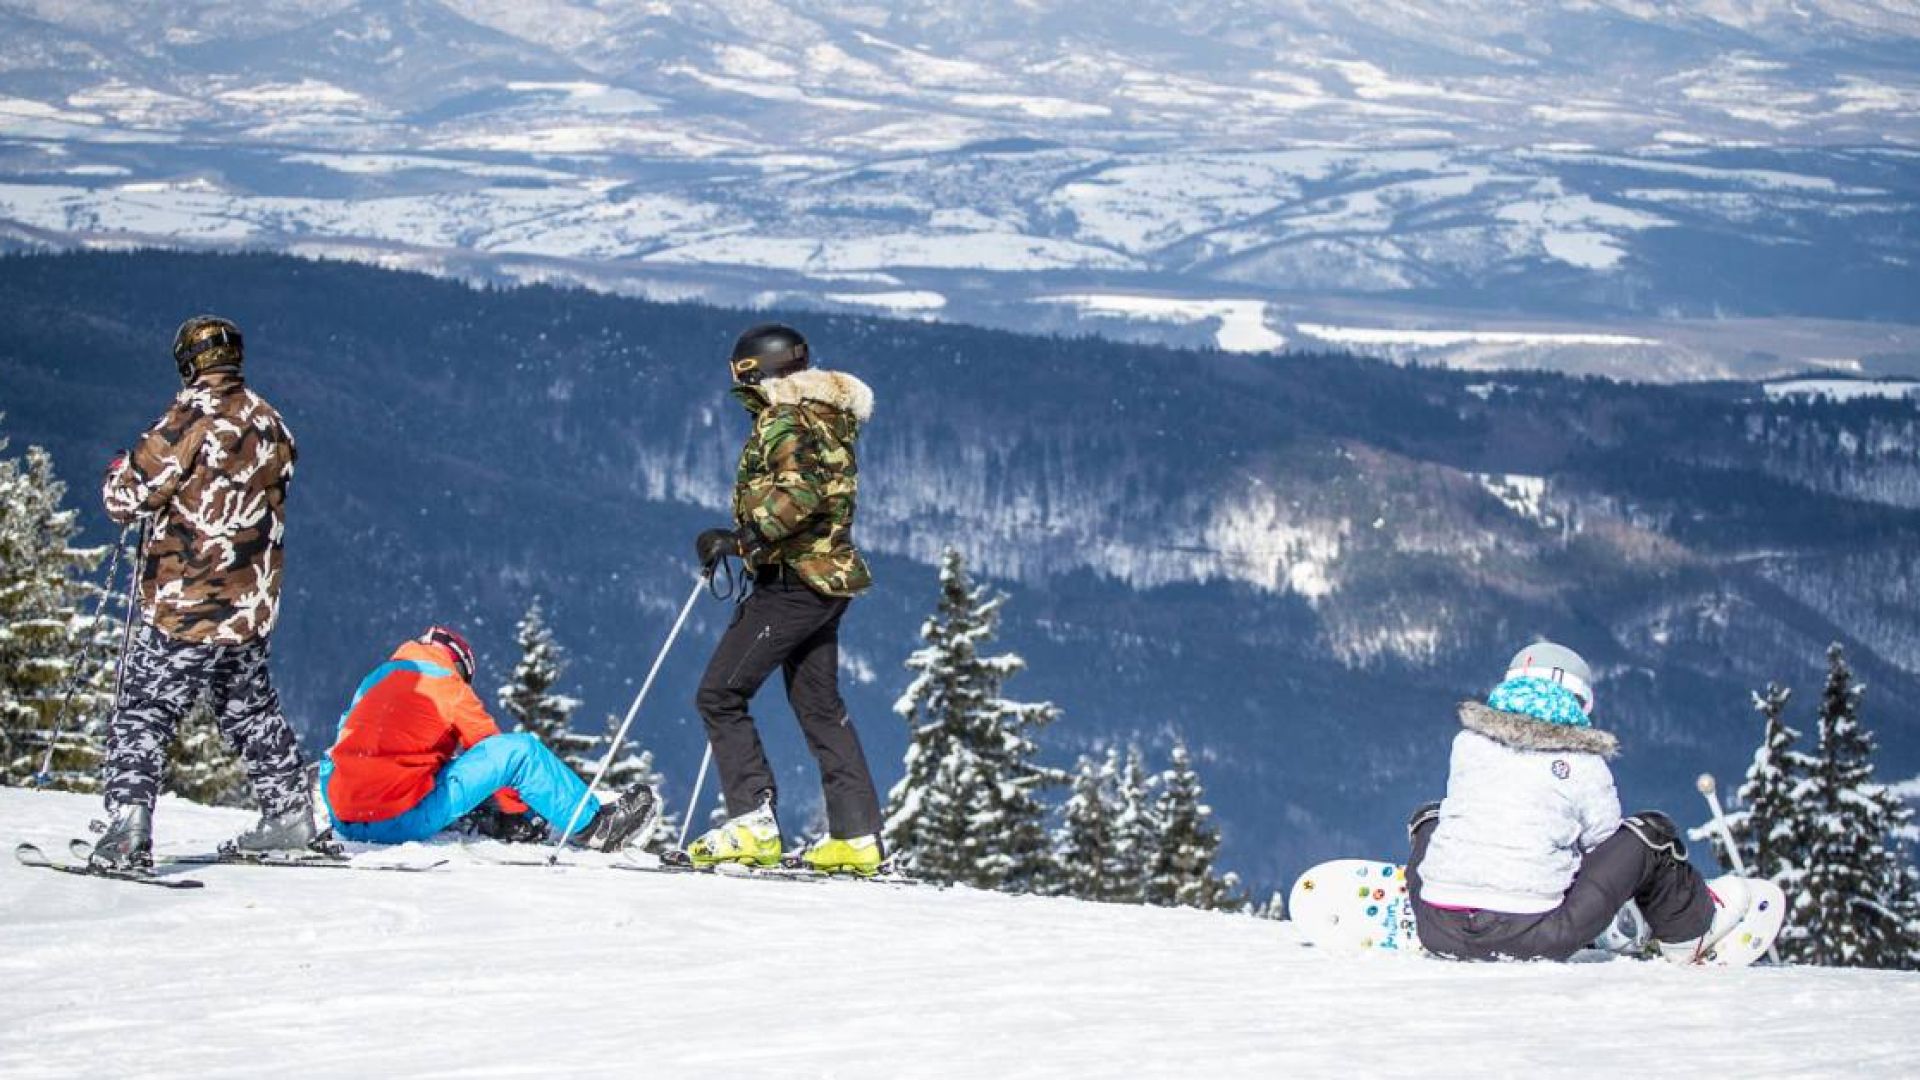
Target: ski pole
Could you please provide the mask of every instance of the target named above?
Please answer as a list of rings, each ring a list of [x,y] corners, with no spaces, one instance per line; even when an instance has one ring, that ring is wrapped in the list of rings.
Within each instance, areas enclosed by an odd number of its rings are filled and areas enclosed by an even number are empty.
[[[578,825],[582,810],[593,799],[594,793],[617,755],[629,727],[637,714],[665,659],[706,583],[706,577],[700,576],[696,580],[645,680],[609,745],[608,750],[587,789],[576,804],[548,859],[549,866],[557,864],[561,850]]]
[[[1708,803],[1721,841],[1737,874],[1743,878],[1749,875],[1725,818],[1721,802],[1718,798],[1716,782],[1712,774],[1704,773],[1696,779],[1696,786]]]
[[[88,636],[83,642],[64,690],[39,768],[32,778],[33,786],[43,787],[50,783],[53,758],[60,739],[64,736],[68,713],[79,684],[86,676],[97,635],[94,631],[104,613],[107,604],[115,594],[118,565],[135,525],[130,523],[123,530],[115,544],[93,613],[87,624]],[[130,575],[127,601],[128,633],[134,608],[133,597],[135,579]],[[126,646],[124,633],[120,661],[116,664],[115,703],[119,700],[120,671],[123,666]],[[137,560],[130,560],[135,576],[139,570]]]
[[[700,794],[711,762],[712,750],[711,741],[705,744],[702,761],[688,805],[687,815],[676,843],[677,847],[684,851],[693,818],[698,808]]]
[[[1744,878],[1749,875],[1727,823],[1721,803],[1718,798],[1716,781],[1710,773],[1703,773],[1696,779],[1696,788],[1700,791],[1710,807],[1719,836],[1738,875]],[[1780,962],[1776,946],[1770,943],[1767,954],[1769,960],[1777,966]]]

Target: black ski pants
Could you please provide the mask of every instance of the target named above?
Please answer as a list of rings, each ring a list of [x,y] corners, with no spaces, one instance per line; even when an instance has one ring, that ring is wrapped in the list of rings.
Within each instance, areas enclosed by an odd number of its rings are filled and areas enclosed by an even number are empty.
[[[1559,907],[1546,913],[1521,914],[1433,907],[1422,900],[1419,870],[1431,835],[1438,823],[1437,817],[1417,827],[1406,873],[1420,941],[1429,952],[1457,959],[1566,959],[1595,941],[1629,899],[1636,903],[1655,939],[1667,942],[1687,941],[1705,934],[1713,920],[1713,901],[1703,878],[1687,863],[1649,847],[1625,826],[1584,856],[1578,875]]]
[[[181,723],[203,695],[207,697],[221,735],[239,754],[260,810],[274,816],[306,804],[309,798],[304,769],[293,731],[285,718],[269,672],[270,648],[267,638],[240,645],[197,644],[173,639],[151,625],[141,623],[122,662],[121,693],[109,728],[104,766],[105,803],[110,817],[121,807],[153,808],[162,782],[166,753]]]
[[[819,594],[788,571],[762,571],[717,645],[696,694],[695,705],[706,725],[729,816],[744,815],[775,794],[777,785],[749,709],[750,700],[776,668],[783,671],[788,699],[820,771],[830,834],[843,839],[877,833],[880,825],[878,798],[864,753],[838,689],[838,629],[850,600]]]

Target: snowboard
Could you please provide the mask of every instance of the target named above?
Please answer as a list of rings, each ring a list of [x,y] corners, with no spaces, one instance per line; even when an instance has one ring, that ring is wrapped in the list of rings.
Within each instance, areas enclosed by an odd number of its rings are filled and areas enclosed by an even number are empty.
[[[1313,946],[1346,951],[1380,951],[1419,954],[1424,952],[1417,937],[1411,899],[1408,893],[1404,867],[1399,863],[1358,859],[1340,859],[1318,864],[1299,876],[1288,895],[1287,913],[1304,940]]]
[[[1301,875],[1288,895],[1288,915],[1308,945],[1346,951],[1381,951],[1423,955],[1403,865],[1391,862],[1343,858],[1320,864]],[[1749,966],[1769,951],[1783,924],[1787,905],[1781,889],[1767,880],[1725,875],[1707,883],[1724,906],[1743,915],[1699,956],[1698,963],[1708,966],[1736,967]],[[1644,920],[1630,902],[1593,944],[1594,949],[1629,956],[1644,956],[1650,943]]]

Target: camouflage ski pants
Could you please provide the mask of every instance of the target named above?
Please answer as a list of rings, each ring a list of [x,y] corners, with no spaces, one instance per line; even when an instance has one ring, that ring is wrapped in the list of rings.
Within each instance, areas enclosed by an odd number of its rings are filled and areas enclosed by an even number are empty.
[[[166,753],[179,725],[203,695],[208,696],[220,733],[241,757],[257,804],[265,814],[278,814],[308,803],[304,768],[293,731],[285,719],[269,671],[270,648],[267,638],[240,645],[195,644],[174,639],[142,622],[123,661],[121,692],[109,731],[104,773],[105,800],[109,816],[122,806],[154,806],[162,782]]]

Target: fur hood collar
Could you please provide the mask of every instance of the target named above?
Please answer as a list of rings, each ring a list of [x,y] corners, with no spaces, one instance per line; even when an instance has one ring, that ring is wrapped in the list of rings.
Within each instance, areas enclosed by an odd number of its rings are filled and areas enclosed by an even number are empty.
[[[1579,728],[1545,722],[1521,714],[1495,709],[1479,701],[1462,701],[1457,714],[1462,727],[1514,749],[1542,751],[1571,751],[1595,753],[1604,758],[1611,758],[1618,754],[1618,738],[1610,733],[1592,728]]]
[[[768,380],[752,388],[765,403],[772,406],[796,405],[808,402],[820,403],[848,413],[861,423],[869,421],[874,405],[874,394],[864,382],[845,372],[820,369],[806,369],[781,378]]]

